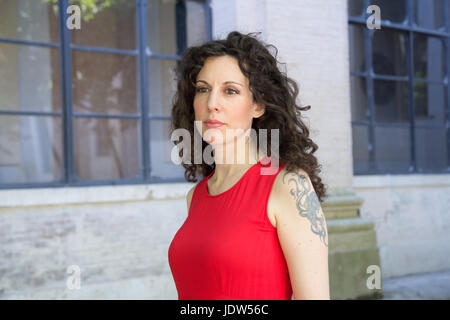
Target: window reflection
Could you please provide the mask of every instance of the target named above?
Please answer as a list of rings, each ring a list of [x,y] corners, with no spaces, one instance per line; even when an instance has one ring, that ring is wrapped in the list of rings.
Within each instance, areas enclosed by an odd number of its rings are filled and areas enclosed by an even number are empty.
[[[0,3],[1,7],[0,14],[0,37],[15,39],[43,42],[51,42],[55,43],[59,42],[59,35],[57,5],[50,2],[50,0],[2,0]]]
[[[140,130],[139,120],[135,119],[116,119],[94,118],[76,118],[73,120],[74,132],[74,142],[75,164],[77,176],[82,179],[91,180],[104,180],[134,178],[139,174],[140,162],[139,134]]]
[[[206,41],[206,19],[203,1],[185,1],[186,5],[186,22],[187,44],[189,46],[199,45]]]
[[[403,127],[375,127],[375,153],[377,166],[381,172],[389,173],[393,172],[398,173],[405,173],[409,170],[411,158],[410,155],[411,151],[410,134],[409,126]]]
[[[406,76],[406,41],[407,37],[406,33],[386,29],[386,30],[375,31],[372,42],[372,51],[373,69],[376,74]]]
[[[81,29],[75,29],[71,30],[71,40],[73,44],[84,46],[89,46],[104,47],[118,49],[131,50],[136,48],[136,6],[134,0],[89,1],[75,0],[70,0],[69,3],[75,5],[79,5],[81,10]]]
[[[132,113],[137,113],[138,109],[137,92],[137,58],[133,56],[114,54],[96,53],[73,50],[72,55],[73,108],[74,112],[85,113],[104,113],[109,114]]]
[[[448,98],[446,80],[446,56],[445,37],[429,36],[426,30],[417,31],[418,28],[444,32],[446,7],[450,16],[450,1],[446,0],[371,0],[370,4],[378,5],[381,10],[381,17],[384,23],[382,30],[375,30],[369,33],[372,49],[372,69],[376,76],[368,75],[369,81],[373,83],[373,96],[367,97],[374,107],[374,118],[367,118],[367,107],[364,102],[367,93],[364,78],[351,73],[351,95],[354,172],[358,174],[370,173],[369,168],[370,161],[375,161],[377,173],[411,173],[412,165],[416,164],[418,172],[436,172],[448,170],[448,129],[446,125]],[[364,30],[365,24],[349,20],[350,72],[362,72],[363,70],[365,33],[357,29]],[[361,2],[348,0],[349,16],[360,16]],[[412,31],[413,52],[409,52],[410,48],[409,36]],[[402,24],[405,30],[400,30],[391,24]],[[407,66],[408,56],[412,58],[410,70]],[[374,137],[368,134],[372,125],[375,133]],[[412,11],[409,18],[407,8],[410,4]],[[414,124],[414,136],[409,127]],[[362,121],[368,121],[370,125],[364,126]]]
[[[170,54],[174,55],[177,54],[177,45],[176,20],[176,2],[178,1],[172,0],[165,1],[159,0],[149,0],[147,3],[147,24],[148,46],[151,51],[157,53]]]
[[[148,0],[147,7],[147,29],[149,49],[155,53],[175,55],[181,55],[186,46],[199,45],[206,40],[206,19],[203,1],[188,1],[166,0]]]
[[[445,88],[444,85],[436,84],[429,84],[425,82],[414,82],[414,98],[415,120],[417,124],[432,124],[444,125],[445,121],[445,109],[444,92]]]
[[[443,42],[442,39],[416,34],[414,36],[414,77],[440,81],[444,79],[445,75],[445,58]]]
[[[447,169],[448,142],[445,128],[429,128],[415,127],[416,154],[417,164],[419,171],[439,171]]]
[[[157,115],[170,116],[172,107],[172,100],[176,90],[176,83],[174,71],[173,71],[178,61],[175,60],[153,59],[149,59],[148,67],[149,73],[148,72],[149,80],[149,97],[150,113]]]
[[[369,141],[368,132],[368,126],[354,125],[352,127],[352,135],[353,141],[352,139],[353,157],[353,164],[355,172],[367,172],[369,169],[369,150],[368,145]]]
[[[367,113],[367,106],[366,83],[366,78],[353,76],[351,78],[351,112],[353,121],[364,120],[368,120]]]
[[[361,25],[351,24],[349,26],[349,41],[350,63],[350,71],[355,72],[364,72],[366,68],[365,63],[365,58],[364,29]]]
[[[408,95],[408,87],[407,82],[403,81],[377,80],[374,80],[374,89],[375,111],[375,122],[409,122]]]
[[[37,116],[22,116],[2,115],[0,118],[0,183],[17,183],[50,182],[60,179],[63,165],[62,132],[62,122],[61,117]]]
[[[443,31],[445,26],[444,17],[445,9],[445,0],[429,0],[425,1],[421,0],[412,0],[413,12],[413,20],[414,24],[420,27],[430,29],[441,30]]]
[[[176,147],[170,139],[170,128],[171,122],[166,120],[150,120],[150,135],[151,137],[150,146],[151,164],[152,162],[151,173],[152,177],[158,179],[169,178],[176,178],[183,177],[184,173],[184,168],[180,165],[174,164],[171,159],[171,155],[172,149]]]
[[[348,12],[349,16],[359,17],[360,16],[363,14],[364,2],[366,1],[362,0],[348,0]]]
[[[173,71],[178,60],[148,56],[148,70],[139,70],[139,56],[114,53],[84,51],[76,46],[89,46],[110,49],[138,50],[137,32],[139,27],[136,17],[138,8],[135,0],[68,0],[69,5],[81,5],[81,29],[70,30],[71,47],[62,58],[59,46],[54,48],[35,45],[0,43],[0,111],[63,112],[65,107],[72,106],[73,114],[69,118],[73,130],[64,131],[61,116],[0,115],[0,183],[49,182],[67,178],[61,175],[65,157],[69,156],[74,164],[76,178],[83,180],[108,180],[133,179],[143,172],[142,153],[141,149],[144,143],[150,144],[150,161],[145,164],[151,167],[151,176],[155,181],[182,178],[185,170],[172,162],[170,156],[173,145],[169,137],[170,120],[148,120],[151,141],[142,141],[142,119],[118,118],[127,114],[133,114],[137,117],[148,117],[140,113],[143,93],[149,96],[149,111],[152,115],[169,116],[176,83]],[[154,53],[181,54],[186,47],[203,43],[207,39],[205,1],[148,0],[146,11],[148,46]],[[0,37],[22,40],[59,43],[58,0],[0,0]],[[63,101],[63,76],[71,80],[69,96],[73,101]],[[149,87],[140,92],[139,80],[143,78],[141,72],[148,72]],[[63,148],[65,133],[72,134],[73,150]],[[117,118],[94,117],[91,113],[102,114],[115,114]],[[71,62],[71,71],[61,67],[64,61]],[[73,168],[65,168],[71,173]]]
[[[57,49],[33,46],[0,43],[0,110],[25,111],[61,112],[62,108],[59,54]]]
[[[372,5],[376,5],[380,7],[381,15],[381,20],[396,23],[401,23],[406,22],[407,18],[407,10],[406,6],[407,4],[406,0],[371,0],[370,3]]]

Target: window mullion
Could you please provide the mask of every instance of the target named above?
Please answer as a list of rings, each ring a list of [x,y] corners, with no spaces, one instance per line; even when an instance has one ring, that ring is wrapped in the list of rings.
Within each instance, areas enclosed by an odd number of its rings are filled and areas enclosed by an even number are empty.
[[[445,84],[447,88],[446,95],[446,122],[445,127],[447,139],[447,170],[450,170],[450,39],[448,36],[444,41],[444,52],[446,59],[445,58],[446,64],[446,71]],[[444,6],[445,30],[450,34],[450,18],[449,14],[450,0],[446,0]]]
[[[212,29],[212,11],[211,0],[206,0],[205,3],[205,9],[206,25],[206,29],[207,41],[211,41],[213,40]]]
[[[378,170],[376,160],[376,152],[375,148],[376,144],[375,137],[375,115],[374,96],[373,79],[374,75],[372,65],[372,39],[374,31],[368,28],[364,28],[364,33],[366,64],[365,68],[366,72],[367,104],[369,113],[368,118],[369,122],[368,133],[369,158],[369,162],[368,171],[371,173],[378,173]],[[365,9],[370,5],[370,0],[365,0]]]
[[[64,153],[63,178],[65,183],[71,184],[76,180],[75,175],[73,161],[74,163],[73,152],[73,138],[72,115],[72,97],[71,60],[70,37],[70,31],[66,26],[66,22],[68,18],[67,7],[68,9],[68,0],[58,0],[59,35],[60,47],[61,78],[62,84],[61,88],[63,109],[63,147]]]
[[[136,22],[137,20],[138,38],[139,66],[138,70],[139,76],[139,93],[141,109],[141,133],[142,137],[141,142],[141,147],[142,153],[141,157],[142,161],[142,172],[144,181],[151,182],[151,174],[150,141],[149,116],[148,77],[148,58],[146,53],[147,43],[147,32],[146,34],[147,18],[146,12],[147,4],[147,0],[136,0],[137,9],[136,13],[137,17]]]
[[[410,133],[410,141],[411,145],[410,154],[410,165],[409,172],[417,172],[416,150],[415,133],[415,116],[414,93],[414,86],[413,82],[414,76],[414,33],[410,30],[408,33],[408,41],[406,63],[407,61],[408,83],[408,94],[409,106],[408,113],[409,111]],[[412,0],[407,0],[407,9],[408,25],[412,28],[412,14],[413,16]]]

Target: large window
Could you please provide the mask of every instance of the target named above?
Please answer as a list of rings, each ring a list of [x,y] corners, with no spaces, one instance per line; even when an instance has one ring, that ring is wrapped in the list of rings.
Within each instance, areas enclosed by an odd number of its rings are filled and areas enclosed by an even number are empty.
[[[173,70],[187,46],[196,45],[211,39],[211,9],[209,0],[0,0],[0,188],[166,182],[183,180],[183,168],[172,163],[170,157],[172,146],[169,137],[171,103],[176,84]],[[81,29],[68,29],[66,22],[74,13],[66,9],[71,5],[78,5],[81,13]]]
[[[348,0],[350,60],[354,174],[450,173],[450,91],[449,86],[450,64],[450,0]],[[376,5],[380,8],[381,18],[381,29],[369,29],[366,24],[369,14],[365,10],[371,5]]]

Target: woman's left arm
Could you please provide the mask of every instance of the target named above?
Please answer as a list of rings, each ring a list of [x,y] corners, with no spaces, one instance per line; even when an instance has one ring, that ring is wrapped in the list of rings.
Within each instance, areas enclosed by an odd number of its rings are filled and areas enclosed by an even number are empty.
[[[270,206],[274,213],[276,220],[277,234],[288,266],[290,278],[295,299],[330,300],[328,264],[328,234],[325,216],[322,210],[317,196],[310,179],[306,172],[302,170],[288,171],[284,168],[277,177],[272,190]]]

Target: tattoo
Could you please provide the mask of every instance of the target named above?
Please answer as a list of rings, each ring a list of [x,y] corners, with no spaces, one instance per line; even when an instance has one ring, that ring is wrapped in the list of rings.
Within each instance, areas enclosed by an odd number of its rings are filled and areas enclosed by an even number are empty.
[[[306,176],[293,171],[289,171],[284,174],[283,179],[283,184],[287,175],[287,183],[293,183],[293,188],[289,191],[296,201],[296,206],[300,216],[305,217],[311,222],[311,229],[314,234],[317,234],[327,247],[326,236],[325,217],[320,214],[320,204],[317,195],[312,186],[309,182]]]

